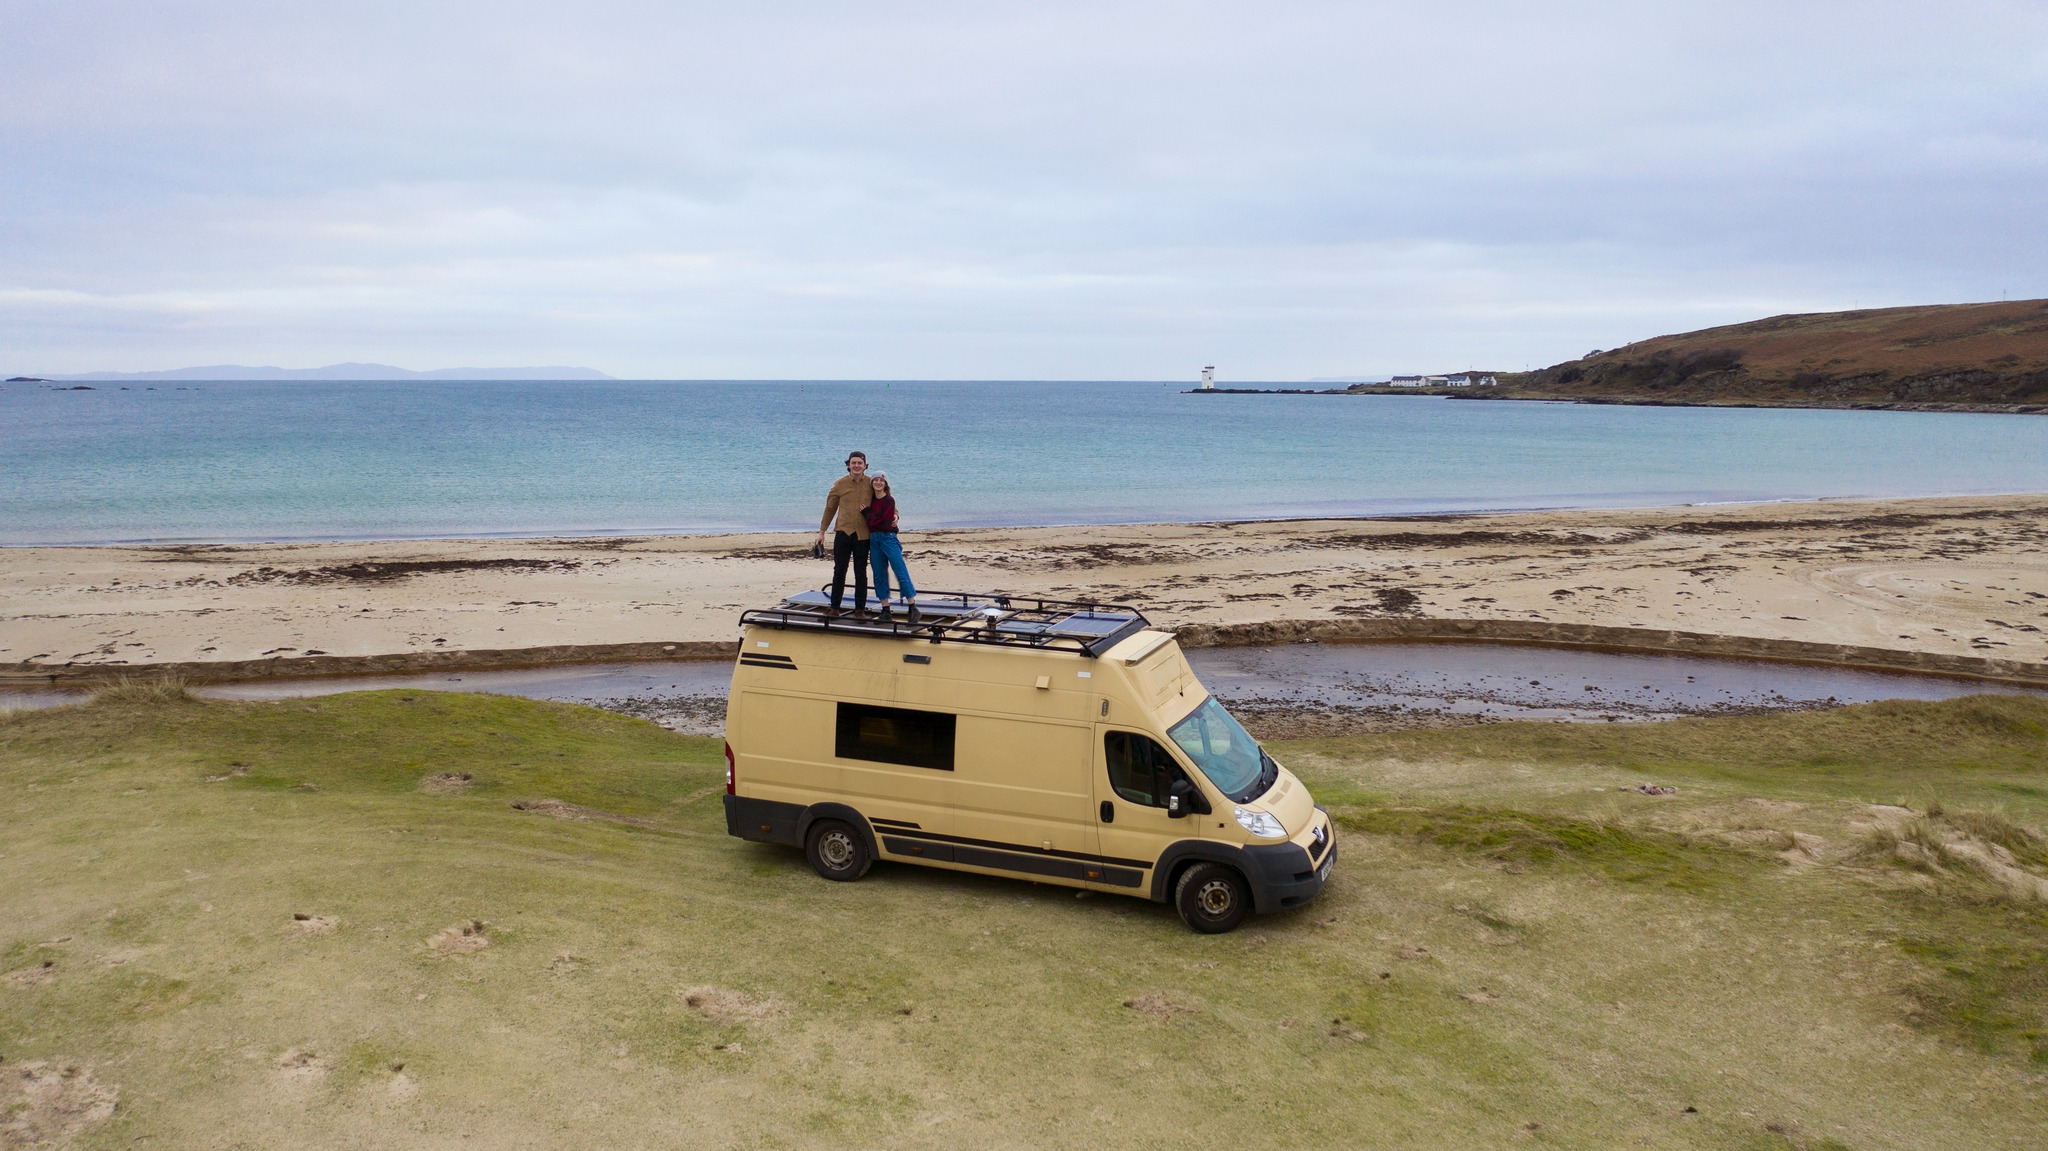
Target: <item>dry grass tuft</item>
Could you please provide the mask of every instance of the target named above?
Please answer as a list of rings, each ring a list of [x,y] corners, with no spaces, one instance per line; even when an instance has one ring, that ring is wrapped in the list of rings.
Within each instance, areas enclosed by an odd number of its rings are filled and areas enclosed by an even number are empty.
[[[781,1011],[780,1004],[771,999],[755,997],[740,991],[708,985],[702,985],[686,989],[679,994],[683,1002],[712,1022],[722,1026],[735,1026],[762,1022]]]
[[[471,919],[444,928],[428,939],[427,946],[434,951],[445,954],[465,954],[477,952],[488,948],[491,944],[486,923],[479,919]]]
[[[1935,805],[1927,815],[1883,821],[1868,830],[1856,856],[1867,861],[1888,862],[1930,875],[1952,878],[1965,875],[1989,882],[1992,889],[2005,897],[2022,902],[2048,902],[2048,878],[2034,869],[2048,865],[2048,840],[1996,812],[1949,811]]]
[[[1797,845],[1794,835],[1782,829],[1767,827],[1745,827],[1726,830],[1716,833],[1715,838],[1732,846],[1746,848],[1779,852],[1793,850]]]
[[[1175,992],[1152,992],[1125,998],[1121,1005],[1162,1021],[1170,1021],[1178,1016],[1197,1014],[1201,1012],[1201,1007]]]
[[[555,818],[580,821],[593,820],[645,828],[659,828],[658,824],[648,819],[614,813],[553,799],[517,801],[510,805],[516,810],[551,816]]]
[[[8,976],[9,981],[19,986],[28,987],[38,986],[54,980],[58,974],[54,960],[45,960],[38,964],[12,972]]]
[[[329,1069],[328,1061],[315,1052],[298,1048],[287,1049],[276,1061],[275,1066],[278,1073],[287,1080],[300,1083],[318,1082],[325,1077]]]
[[[1951,854],[1947,841],[1933,821],[1924,816],[1881,823],[1871,827],[1857,847],[1856,857],[1873,862],[1893,862],[1914,870],[1931,873],[1941,872],[1958,862]]]
[[[325,915],[312,915],[304,913],[294,913],[288,929],[299,935],[324,935],[332,933],[338,925],[336,917]]]
[[[2048,838],[1996,812],[1980,811],[1941,812],[1942,821],[1970,838],[2005,849],[2017,863],[2048,870]]]
[[[119,676],[110,685],[95,692],[89,702],[95,705],[157,706],[192,703],[196,698],[190,693],[187,681],[180,677],[167,675],[151,677]]]
[[[468,789],[474,781],[475,777],[471,772],[439,772],[423,777],[419,784],[421,790],[431,794],[451,794]]]

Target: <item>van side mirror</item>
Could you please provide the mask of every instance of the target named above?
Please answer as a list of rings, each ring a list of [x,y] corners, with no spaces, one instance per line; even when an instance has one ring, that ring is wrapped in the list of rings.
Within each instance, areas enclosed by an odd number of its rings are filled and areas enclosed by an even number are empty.
[[[1195,810],[1206,810],[1206,804],[1202,803],[1199,794],[1192,783],[1185,779],[1176,779],[1169,786],[1166,805],[1168,814],[1171,818],[1183,818]]]

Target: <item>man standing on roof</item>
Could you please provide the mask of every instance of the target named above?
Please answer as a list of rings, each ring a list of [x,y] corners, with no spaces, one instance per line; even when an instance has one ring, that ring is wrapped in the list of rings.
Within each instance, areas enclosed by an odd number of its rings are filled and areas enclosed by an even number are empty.
[[[818,545],[822,546],[826,530],[833,530],[833,577],[831,587],[831,609],[836,613],[840,608],[848,565],[853,567],[855,579],[855,611],[865,611],[867,603],[870,535],[862,513],[873,500],[872,486],[865,477],[867,458],[863,451],[850,452],[845,464],[848,474],[839,478],[829,490],[817,538]]]

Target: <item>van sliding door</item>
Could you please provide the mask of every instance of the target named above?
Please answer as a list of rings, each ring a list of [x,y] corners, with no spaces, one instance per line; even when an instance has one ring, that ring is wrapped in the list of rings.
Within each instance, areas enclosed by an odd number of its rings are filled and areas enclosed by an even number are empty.
[[[954,825],[953,863],[994,870],[1038,879],[1083,884],[1096,864],[1096,833],[1091,817],[1090,728],[1039,721],[964,715],[959,718],[959,753],[953,777]]]

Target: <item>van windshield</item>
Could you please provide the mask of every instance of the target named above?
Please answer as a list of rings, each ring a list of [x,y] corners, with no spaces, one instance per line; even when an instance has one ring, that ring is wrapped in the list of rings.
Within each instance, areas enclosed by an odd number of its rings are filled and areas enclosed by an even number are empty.
[[[1244,802],[1264,793],[1277,779],[1278,767],[1225,708],[1212,696],[1168,731],[1173,741],[1224,794],[1236,802]]]

